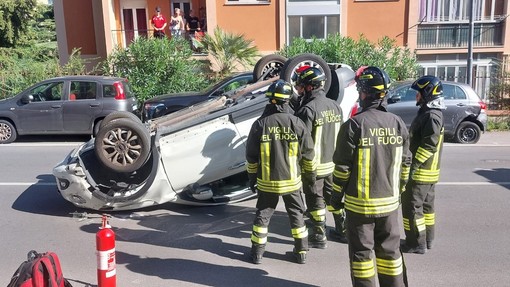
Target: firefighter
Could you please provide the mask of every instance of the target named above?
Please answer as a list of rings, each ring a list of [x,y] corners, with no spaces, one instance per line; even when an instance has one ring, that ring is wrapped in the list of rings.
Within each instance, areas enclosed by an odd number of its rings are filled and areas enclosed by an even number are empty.
[[[423,76],[412,84],[411,88],[417,91],[416,98],[416,105],[420,107],[417,115],[410,126],[410,150],[413,155],[410,173],[410,179],[402,196],[402,209],[404,229],[406,237],[405,243],[401,247],[403,252],[410,253],[425,254],[427,249],[431,249],[434,236],[435,214],[434,208],[435,186],[439,179],[441,155],[444,135],[444,126],[442,110],[445,109],[441,80],[433,76]]]
[[[346,222],[352,286],[376,286],[377,280],[381,286],[401,287],[407,285],[406,273],[402,254],[399,249],[400,245],[400,233],[398,213],[400,194],[403,190],[408,178],[412,155],[409,151],[408,132],[405,124],[401,118],[386,111],[386,95],[390,82],[389,77],[386,72],[377,67],[361,67],[357,72],[355,78],[360,99],[361,111],[342,125],[337,139],[336,148],[333,158],[335,165],[333,176],[333,192],[330,204],[336,208],[346,207]]]
[[[332,175],[334,168],[334,164],[332,159],[335,148],[334,144],[342,122],[342,112],[340,106],[334,101],[326,97],[326,93],[323,86],[326,79],[324,73],[316,67],[304,66],[296,70],[295,77],[295,87],[301,99],[301,104],[296,114],[305,124],[310,132],[314,142],[315,160],[317,164],[317,178],[315,182],[309,182],[303,181],[303,188],[308,213],[313,226],[309,236],[309,246],[311,247],[323,249],[327,247],[326,228],[326,206],[331,213],[332,211],[335,224],[335,229],[330,231],[330,237],[342,242],[346,243],[344,224],[344,213],[343,209],[337,210],[333,209],[329,203],[332,190]]]
[[[247,141],[246,157],[247,161],[247,170],[250,181],[250,187],[258,192],[257,209],[251,237],[252,244],[251,255],[253,263],[260,265],[267,241],[269,223],[281,196],[284,202],[290,221],[292,235],[295,243],[293,252],[298,263],[302,264],[306,262],[306,253],[308,249],[308,232],[304,220],[304,203],[301,195],[302,183],[302,176],[311,181],[315,180],[316,167],[314,161],[313,141],[303,122],[295,116],[289,105],[289,99],[293,92],[290,84],[282,80],[278,80],[267,89],[266,95],[270,100],[263,114],[252,126]]]

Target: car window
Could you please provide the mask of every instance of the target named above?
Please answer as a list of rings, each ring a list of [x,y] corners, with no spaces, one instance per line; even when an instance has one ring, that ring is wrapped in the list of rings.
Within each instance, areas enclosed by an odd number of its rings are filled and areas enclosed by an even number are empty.
[[[243,86],[247,85],[250,81],[250,78],[242,78],[230,83],[224,88],[224,92],[228,92],[236,89],[242,86]]]
[[[443,95],[445,99],[445,100],[452,99],[458,100],[461,99],[467,99],[467,96],[465,92],[459,86],[447,84],[443,84]]]
[[[112,85],[104,85],[103,88],[103,97],[108,98],[112,98],[116,96],[117,92],[116,93],[116,88]]]
[[[403,85],[392,90],[391,92],[391,96],[392,98],[396,97],[400,97],[400,101],[415,101],[416,99],[416,90],[412,89],[410,85]]]
[[[95,82],[77,81],[72,81],[70,87],[70,95],[69,100],[85,100],[96,99],[97,89],[97,83]]]
[[[62,82],[52,82],[50,83],[46,83],[38,86],[34,88],[30,91],[29,92],[33,97],[33,102],[54,101],[56,101],[61,100],[62,96],[63,87],[64,83]]]

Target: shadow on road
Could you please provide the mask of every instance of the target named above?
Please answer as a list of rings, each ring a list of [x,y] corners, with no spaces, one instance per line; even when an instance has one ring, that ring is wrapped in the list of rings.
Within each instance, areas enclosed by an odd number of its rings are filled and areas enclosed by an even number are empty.
[[[62,217],[65,216],[71,216],[70,213],[76,210],[76,207],[62,198],[62,197],[58,192],[54,176],[49,174],[45,174],[37,176],[38,181],[37,184],[32,185],[19,195],[19,197],[12,203],[12,208],[16,210],[36,214],[40,214],[58,216]]]
[[[490,169],[476,170],[475,173],[484,177],[488,179],[489,181],[490,182],[499,184],[504,187],[505,187],[510,190],[510,185],[509,181],[510,177],[510,169],[506,168],[493,168],[495,169]],[[505,184],[500,184],[503,183]]]
[[[39,142],[46,142],[44,143],[53,142],[85,142],[91,139],[91,135],[22,135],[24,136],[19,136],[16,140],[16,142],[22,143]]]

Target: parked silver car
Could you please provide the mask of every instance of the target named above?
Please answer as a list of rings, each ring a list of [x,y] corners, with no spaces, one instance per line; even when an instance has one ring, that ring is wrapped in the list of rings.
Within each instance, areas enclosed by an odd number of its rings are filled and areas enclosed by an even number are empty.
[[[67,76],[49,79],[38,83],[32,86],[13,97],[0,101],[0,144],[14,142],[19,135],[81,134],[96,134],[104,117],[114,111],[135,111],[138,107],[138,103],[126,79],[122,78],[95,76]]]
[[[445,128],[445,137],[450,140],[460,143],[474,144],[480,139],[481,133],[487,130],[487,122],[486,105],[469,85],[462,83],[446,81],[442,81],[444,101],[447,109],[443,111]],[[405,81],[393,83],[388,94],[388,110],[400,116],[409,128],[418,111],[416,104],[416,90],[411,89],[412,81]]]
[[[271,76],[269,79],[262,79],[230,94],[226,94],[144,123],[139,120],[125,117],[105,118],[105,124],[99,131],[95,139],[84,144],[72,152],[58,165],[53,169],[61,195],[76,206],[97,210],[123,210],[140,208],[170,202],[194,205],[217,205],[247,199],[255,196],[249,187],[245,163],[245,143],[252,124],[262,113],[268,101],[264,94],[268,86],[279,77]],[[318,67],[329,72],[327,85],[335,91],[336,95],[332,95],[342,107],[344,100],[353,105],[356,101],[358,94],[353,84],[354,72],[349,68],[338,65],[332,66],[335,76],[331,76],[331,67],[320,58],[314,55],[306,54],[289,59],[283,66],[267,62],[268,69],[259,66],[259,70],[268,75],[274,75],[275,71],[267,72],[273,67],[279,67],[281,76],[288,81],[297,67],[304,64]],[[350,112],[350,107],[344,109]],[[259,79],[258,73],[254,78]]]

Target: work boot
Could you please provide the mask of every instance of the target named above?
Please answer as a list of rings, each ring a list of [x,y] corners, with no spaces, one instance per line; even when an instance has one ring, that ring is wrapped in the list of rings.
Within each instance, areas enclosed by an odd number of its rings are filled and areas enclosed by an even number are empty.
[[[265,244],[252,244],[251,253],[250,253],[252,261],[255,264],[260,264],[262,260],[263,254],[265,250]]]
[[[425,254],[427,250],[425,246],[417,246],[413,247],[409,246],[406,244],[402,244],[400,247],[400,248],[403,253],[410,253],[421,254]]]
[[[293,254],[296,259],[297,263],[301,264],[305,264],[306,262],[306,251],[296,251],[296,249],[294,249],[293,252]]]
[[[313,248],[324,249],[327,247],[327,238],[325,232],[325,227],[323,226],[314,226],[313,228],[313,232],[309,235],[308,240],[309,247]]]

